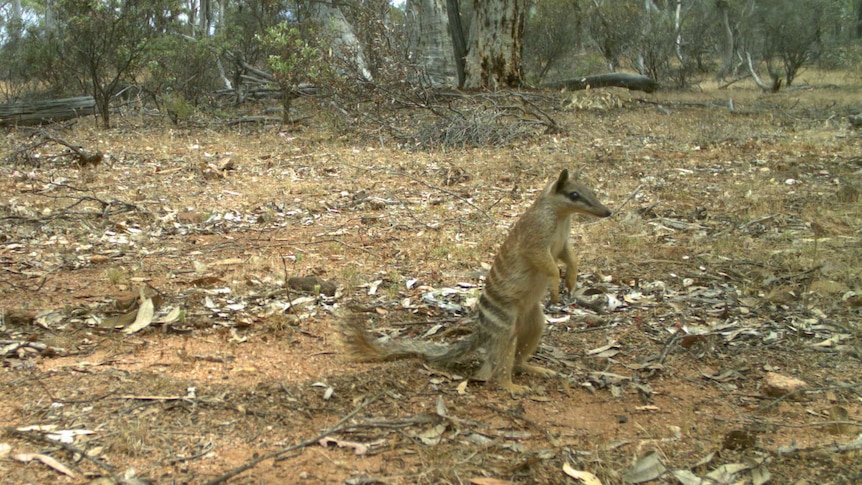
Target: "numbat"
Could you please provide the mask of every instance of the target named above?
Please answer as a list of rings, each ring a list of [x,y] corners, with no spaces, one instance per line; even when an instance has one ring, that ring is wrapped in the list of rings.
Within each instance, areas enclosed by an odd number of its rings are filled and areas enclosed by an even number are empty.
[[[527,362],[537,349],[545,324],[541,300],[550,287],[552,302],[558,302],[560,275],[557,259],[566,264],[565,284],[568,291],[574,290],[577,279],[577,262],[569,238],[572,215],[579,213],[605,218],[612,212],[598,200],[591,190],[570,176],[567,170],[563,170],[556,181],[549,185],[513,227],[494,260],[478,305],[478,329],[468,337],[450,345],[411,340],[379,342],[367,333],[358,322],[352,321],[346,325],[346,342],[351,355],[364,360],[390,360],[415,357],[424,359],[433,365],[445,366],[453,364],[470,352],[483,348],[483,364],[474,376],[475,380],[496,382],[500,387],[514,394],[526,393],[530,388],[512,383],[513,371],[552,377],[554,371]]]

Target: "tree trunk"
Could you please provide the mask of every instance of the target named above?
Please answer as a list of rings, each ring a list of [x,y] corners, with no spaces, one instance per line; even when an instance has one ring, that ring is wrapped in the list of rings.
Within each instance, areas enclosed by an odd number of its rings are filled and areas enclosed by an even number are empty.
[[[459,85],[458,60],[454,53],[456,49],[453,45],[454,35],[450,35],[450,31],[455,28],[450,24],[453,16],[449,11],[453,3],[457,9],[457,0],[411,0],[407,6],[408,19],[411,30],[410,43],[411,59],[417,64],[419,81],[421,85],[433,88],[454,87]],[[463,58],[460,63],[463,67]]]
[[[674,49],[678,60],[683,64],[685,63],[682,52],[681,20],[682,8],[682,0],[676,0],[676,5],[674,15],[674,26],[675,40]]]
[[[457,85],[459,88],[463,86],[465,81],[465,63],[468,50],[464,26],[462,20],[462,11],[459,0],[447,0],[447,6],[449,21],[449,31],[452,41],[453,51],[457,75]],[[472,15],[472,10],[470,10],[468,15]]]
[[[779,92],[781,85],[781,79],[776,76],[772,76],[772,83],[771,85],[764,82],[760,78],[754,68],[750,54],[746,51],[746,65],[749,73],[757,86],[766,92]]]
[[[856,39],[862,39],[862,0],[857,0],[857,17],[855,33]]]
[[[475,13],[470,26],[470,43],[465,65],[465,80],[464,87],[468,89],[493,89],[518,87],[522,85],[521,59],[525,21],[528,0],[474,0]]]
[[[45,6],[44,21],[45,29],[49,32],[53,32],[56,27],[55,15],[54,2],[53,0],[45,0]]]
[[[717,79],[723,79],[730,74],[733,69],[734,61],[734,41],[733,32],[729,18],[729,5],[728,0],[716,0],[716,6],[721,16],[725,39],[724,42],[722,56],[722,64],[716,75]]]
[[[332,41],[331,47],[334,54],[344,60],[355,69],[360,76],[366,80],[371,80],[372,76],[362,51],[361,45],[351,26],[337,4],[324,1],[310,1],[310,12],[313,18],[320,22],[324,29],[321,34],[330,34]]]
[[[198,21],[198,27],[201,37],[208,37],[210,34],[210,28],[212,17],[212,0],[200,0],[199,3],[200,9]]]
[[[9,3],[10,7],[9,16],[5,25],[6,37],[5,41],[13,42],[20,38],[23,33],[24,29],[21,0],[13,0]]]

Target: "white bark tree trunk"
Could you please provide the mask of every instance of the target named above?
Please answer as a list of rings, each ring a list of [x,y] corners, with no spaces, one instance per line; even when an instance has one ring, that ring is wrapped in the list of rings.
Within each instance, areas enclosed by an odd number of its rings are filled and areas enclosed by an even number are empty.
[[[419,82],[424,86],[435,88],[446,87],[454,87],[458,86],[457,65],[453,45],[453,39],[450,33],[450,18],[448,10],[447,0],[410,0],[407,6],[408,23],[410,21],[410,59],[417,64],[418,70],[417,74]]]
[[[9,17],[6,24],[7,34],[7,38],[18,38],[22,32],[23,28],[22,16],[22,7],[21,0],[11,0],[10,5]]]
[[[332,49],[334,54],[347,62],[355,68],[358,74],[367,80],[371,80],[372,76],[362,51],[361,45],[352,28],[337,4],[324,0],[319,1],[312,1],[310,5],[310,12],[313,18],[319,21],[325,30],[320,35],[330,35],[332,40]]]
[[[724,32],[724,43],[722,46],[722,64],[716,75],[718,79],[723,79],[732,73],[734,62],[734,41],[733,30],[730,23],[729,16],[729,4],[727,0],[716,0],[716,7],[721,17],[722,23],[722,28]]]
[[[674,49],[678,60],[682,63],[684,63],[684,60],[682,52],[681,20],[682,6],[682,0],[676,0],[676,5],[674,15],[674,22],[675,42]]]
[[[469,48],[465,65],[465,80],[464,87],[470,89],[493,89],[509,87],[517,87],[522,84],[521,61],[523,36],[528,0],[474,0],[475,13],[470,25]]]
[[[44,19],[46,30],[50,31],[54,31],[56,27],[54,5],[54,0],[45,0],[45,10]]]

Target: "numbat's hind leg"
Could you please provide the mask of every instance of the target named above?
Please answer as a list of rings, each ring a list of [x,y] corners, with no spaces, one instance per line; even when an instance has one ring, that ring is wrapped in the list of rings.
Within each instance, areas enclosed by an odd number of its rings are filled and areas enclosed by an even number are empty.
[[[528,309],[518,322],[517,326],[518,330],[517,349],[516,358],[514,369],[519,372],[546,377],[550,377],[556,375],[555,371],[536,365],[527,362],[534,354],[537,349],[544,329],[545,319],[541,304],[535,304]]]

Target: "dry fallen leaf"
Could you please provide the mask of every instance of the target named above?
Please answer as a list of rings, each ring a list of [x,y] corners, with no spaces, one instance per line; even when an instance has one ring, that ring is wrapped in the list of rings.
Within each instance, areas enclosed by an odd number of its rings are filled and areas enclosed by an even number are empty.
[[[34,460],[39,461],[55,470],[72,478],[77,478],[78,474],[55,459],[47,455],[31,453],[18,453],[11,456],[15,460],[24,463],[28,463]]]
[[[463,395],[466,394],[466,389],[468,385],[468,380],[463,380],[456,388],[456,390],[459,395]]]
[[[589,472],[574,469],[567,463],[563,463],[563,472],[567,475],[577,480],[586,485],[602,485],[600,481],[597,476]]]
[[[483,477],[476,478],[470,479],[469,483],[475,485],[515,485],[515,482],[493,478]]]
[[[639,458],[635,465],[622,473],[622,477],[625,482],[634,484],[646,482],[655,479],[664,473],[667,470],[661,462],[659,453],[655,451],[651,451]]]
[[[152,298],[145,298],[137,310],[137,314],[134,322],[128,327],[123,330],[123,333],[129,335],[139,331],[148,326],[152,323],[154,312],[154,306]]]
[[[832,405],[829,412],[831,422],[832,421],[849,421],[849,414],[846,408],[838,405]],[[851,432],[850,425],[842,423],[836,423],[827,428],[831,434],[843,434]]]

